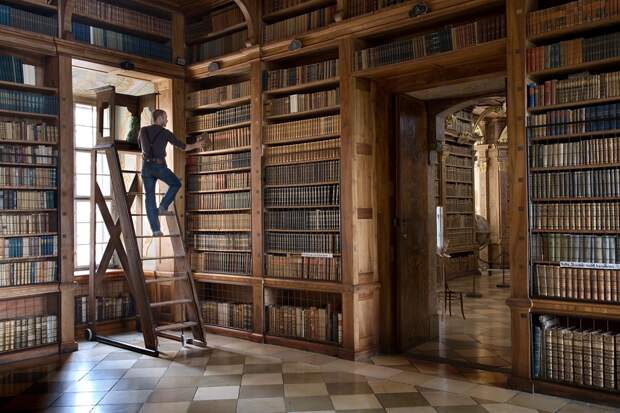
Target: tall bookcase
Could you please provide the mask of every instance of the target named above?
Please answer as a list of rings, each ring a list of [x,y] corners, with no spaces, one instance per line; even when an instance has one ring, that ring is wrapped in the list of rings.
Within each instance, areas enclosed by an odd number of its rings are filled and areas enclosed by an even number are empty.
[[[445,219],[445,230],[444,237],[447,243],[447,252],[450,256],[445,262],[446,279],[449,279],[467,275],[478,274],[478,248],[475,238],[474,183],[473,137],[471,129],[473,124],[473,113],[465,111],[460,111],[446,119],[445,136],[442,160],[442,190]]]
[[[73,330],[61,325],[61,309],[72,300],[72,291],[61,283],[59,251],[60,247],[59,190],[60,141],[58,107],[59,62],[57,57],[31,54],[12,49],[1,48],[0,55],[3,64],[0,73],[0,187],[0,328],[0,364],[21,359],[58,353],[66,348],[66,344],[73,341]]]
[[[618,180],[619,79],[617,75],[620,52],[617,29],[618,11],[613,2],[573,2],[554,7],[544,2],[536,4],[517,1],[507,7],[528,11],[527,16],[510,15],[509,22],[516,31],[513,50],[509,52],[509,65],[516,68],[508,77],[514,83],[509,94],[509,109],[512,102],[509,134],[517,137],[521,129],[527,142],[527,153],[519,143],[512,147],[511,156],[515,166],[511,202],[522,200],[526,182],[529,217],[519,217],[519,222],[527,221],[529,254],[524,257],[520,250],[511,248],[511,266],[516,284],[510,301],[513,311],[513,332],[518,334],[517,347],[522,355],[528,354],[523,339],[527,339],[531,363],[517,362],[514,376],[531,378],[535,390],[588,399],[618,402],[617,346],[620,342],[618,280],[617,242],[620,229],[617,224]],[[521,236],[514,214],[511,226],[515,231],[513,241]],[[527,165],[527,180],[518,181],[523,164]],[[525,259],[529,259],[527,277],[521,271]],[[531,309],[523,309],[524,298],[531,299]],[[524,57],[518,56],[518,47],[528,47]]]

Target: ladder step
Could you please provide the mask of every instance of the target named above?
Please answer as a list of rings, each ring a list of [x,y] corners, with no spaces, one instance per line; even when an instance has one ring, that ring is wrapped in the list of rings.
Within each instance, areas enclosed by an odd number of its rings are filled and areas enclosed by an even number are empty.
[[[141,174],[141,171],[131,170],[121,170],[121,173],[134,174]]]
[[[160,326],[156,327],[155,330],[157,332],[175,330],[181,330],[187,328],[193,327],[198,325],[198,323],[194,321],[187,321],[185,322],[177,323]]]
[[[151,307],[159,307],[172,305],[187,304],[194,302],[190,299],[179,299],[177,300],[164,301],[151,303],[150,304]]]
[[[156,237],[152,235],[136,235],[136,238],[139,239],[158,238],[168,238],[181,237],[181,234],[165,234],[167,235],[163,235]]]
[[[187,275],[182,275],[184,276],[165,277],[161,277],[152,279],[146,279],[145,282],[147,284],[152,284],[164,282],[187,280]]]
[[[128,195],[145,195],[145,192],[131,191],[127,192]],[[166,193],[157,192],[153,194],[156,195],[165,195]]]
[[[141,260],[144,261],[163,260],[178,259],[185,258],[185,255],[180,255],[176,256],[169,256],[149,257],[142,257]]]

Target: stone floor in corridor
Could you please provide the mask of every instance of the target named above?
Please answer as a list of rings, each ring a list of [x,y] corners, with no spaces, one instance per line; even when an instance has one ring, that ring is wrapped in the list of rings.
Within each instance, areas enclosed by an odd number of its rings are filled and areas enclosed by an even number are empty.
[[[462,318],[458,301],[453,302],[452,316],[448,315],[440,316],[439,335],[438,339],[424,342],[414,348],[414,353],[427,357],[443,358],[456,361],[467,362],[503,369],[509,371],[511,364],[511,342],[510,315],[506,300],[510,294],[510,288],[499,289],[495,286],[502,281],[501,272],[493,272],[490,277],[484,272],[478,279],[478,291],[482,294],[482,298],[474,298],[466,297],[465,293],[472,291],[472,277],[462,277],[448,282],[451,290],[463,292],[465,319]],[[506,281],[510,283],[510,277],[506,274]],[[440,313],[444,308],[440,302]]]
[[[65,357],[62,362],[35,362],[31,368],[18,368],[0,374],[0,413],[35,409],[46,412],[115,412],[173,413],[192,412],[227,413],[329,412],[450,413],[525,413],[548,412],[571,413],[607,413],[618,410],[548,396],[527,394],[487,384],[501,381],[501,374],[484,372],[458,370],[446,365],[438,365],[426,362],[411,362],[403,356],[377,356],[367,362],[353,362],[302,351],[219,336],[208,335],[209,349],[190,347],[183,349],[175,342],[161,339],[162,356],[155,358],[92,342],[82,342],[78,351]],[[142,336],[134,333],[118,336],[125,341],[140,344]]]

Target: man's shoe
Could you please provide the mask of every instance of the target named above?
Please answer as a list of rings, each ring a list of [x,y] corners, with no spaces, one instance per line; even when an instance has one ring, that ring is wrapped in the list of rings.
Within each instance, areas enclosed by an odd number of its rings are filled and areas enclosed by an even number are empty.
[[[153,232],[153,237],[162,237],[164,235],[162,231],[157,231]]]
[[[174,212],[167,209],[165,209],[161,207],[159,207],[158,210],[158,215],[174,215]]]

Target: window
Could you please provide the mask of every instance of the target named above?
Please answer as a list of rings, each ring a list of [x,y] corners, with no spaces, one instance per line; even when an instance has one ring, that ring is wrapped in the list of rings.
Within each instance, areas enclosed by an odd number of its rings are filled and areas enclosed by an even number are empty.
[[[91,151],[96,142],[96,106],[80,103],[76,103],[74,107],[74,116],[75,128],[74,132],[75,154],[75,190],[74,194],[75,218],[75,269],[87,269],[90,264],[91,235],[90,230],[90,216],[91,172],[92,164]],[[112,207],[110,176],[104,157],[98,155],[96,165],[97,181],[106,200],[108,208]],[[109,237],[106,227],[98,210],[97,212],[96,225],[96,262],[100,260],[108,241]],[[117,261],[113,260],[110,266],[115,266]]]

